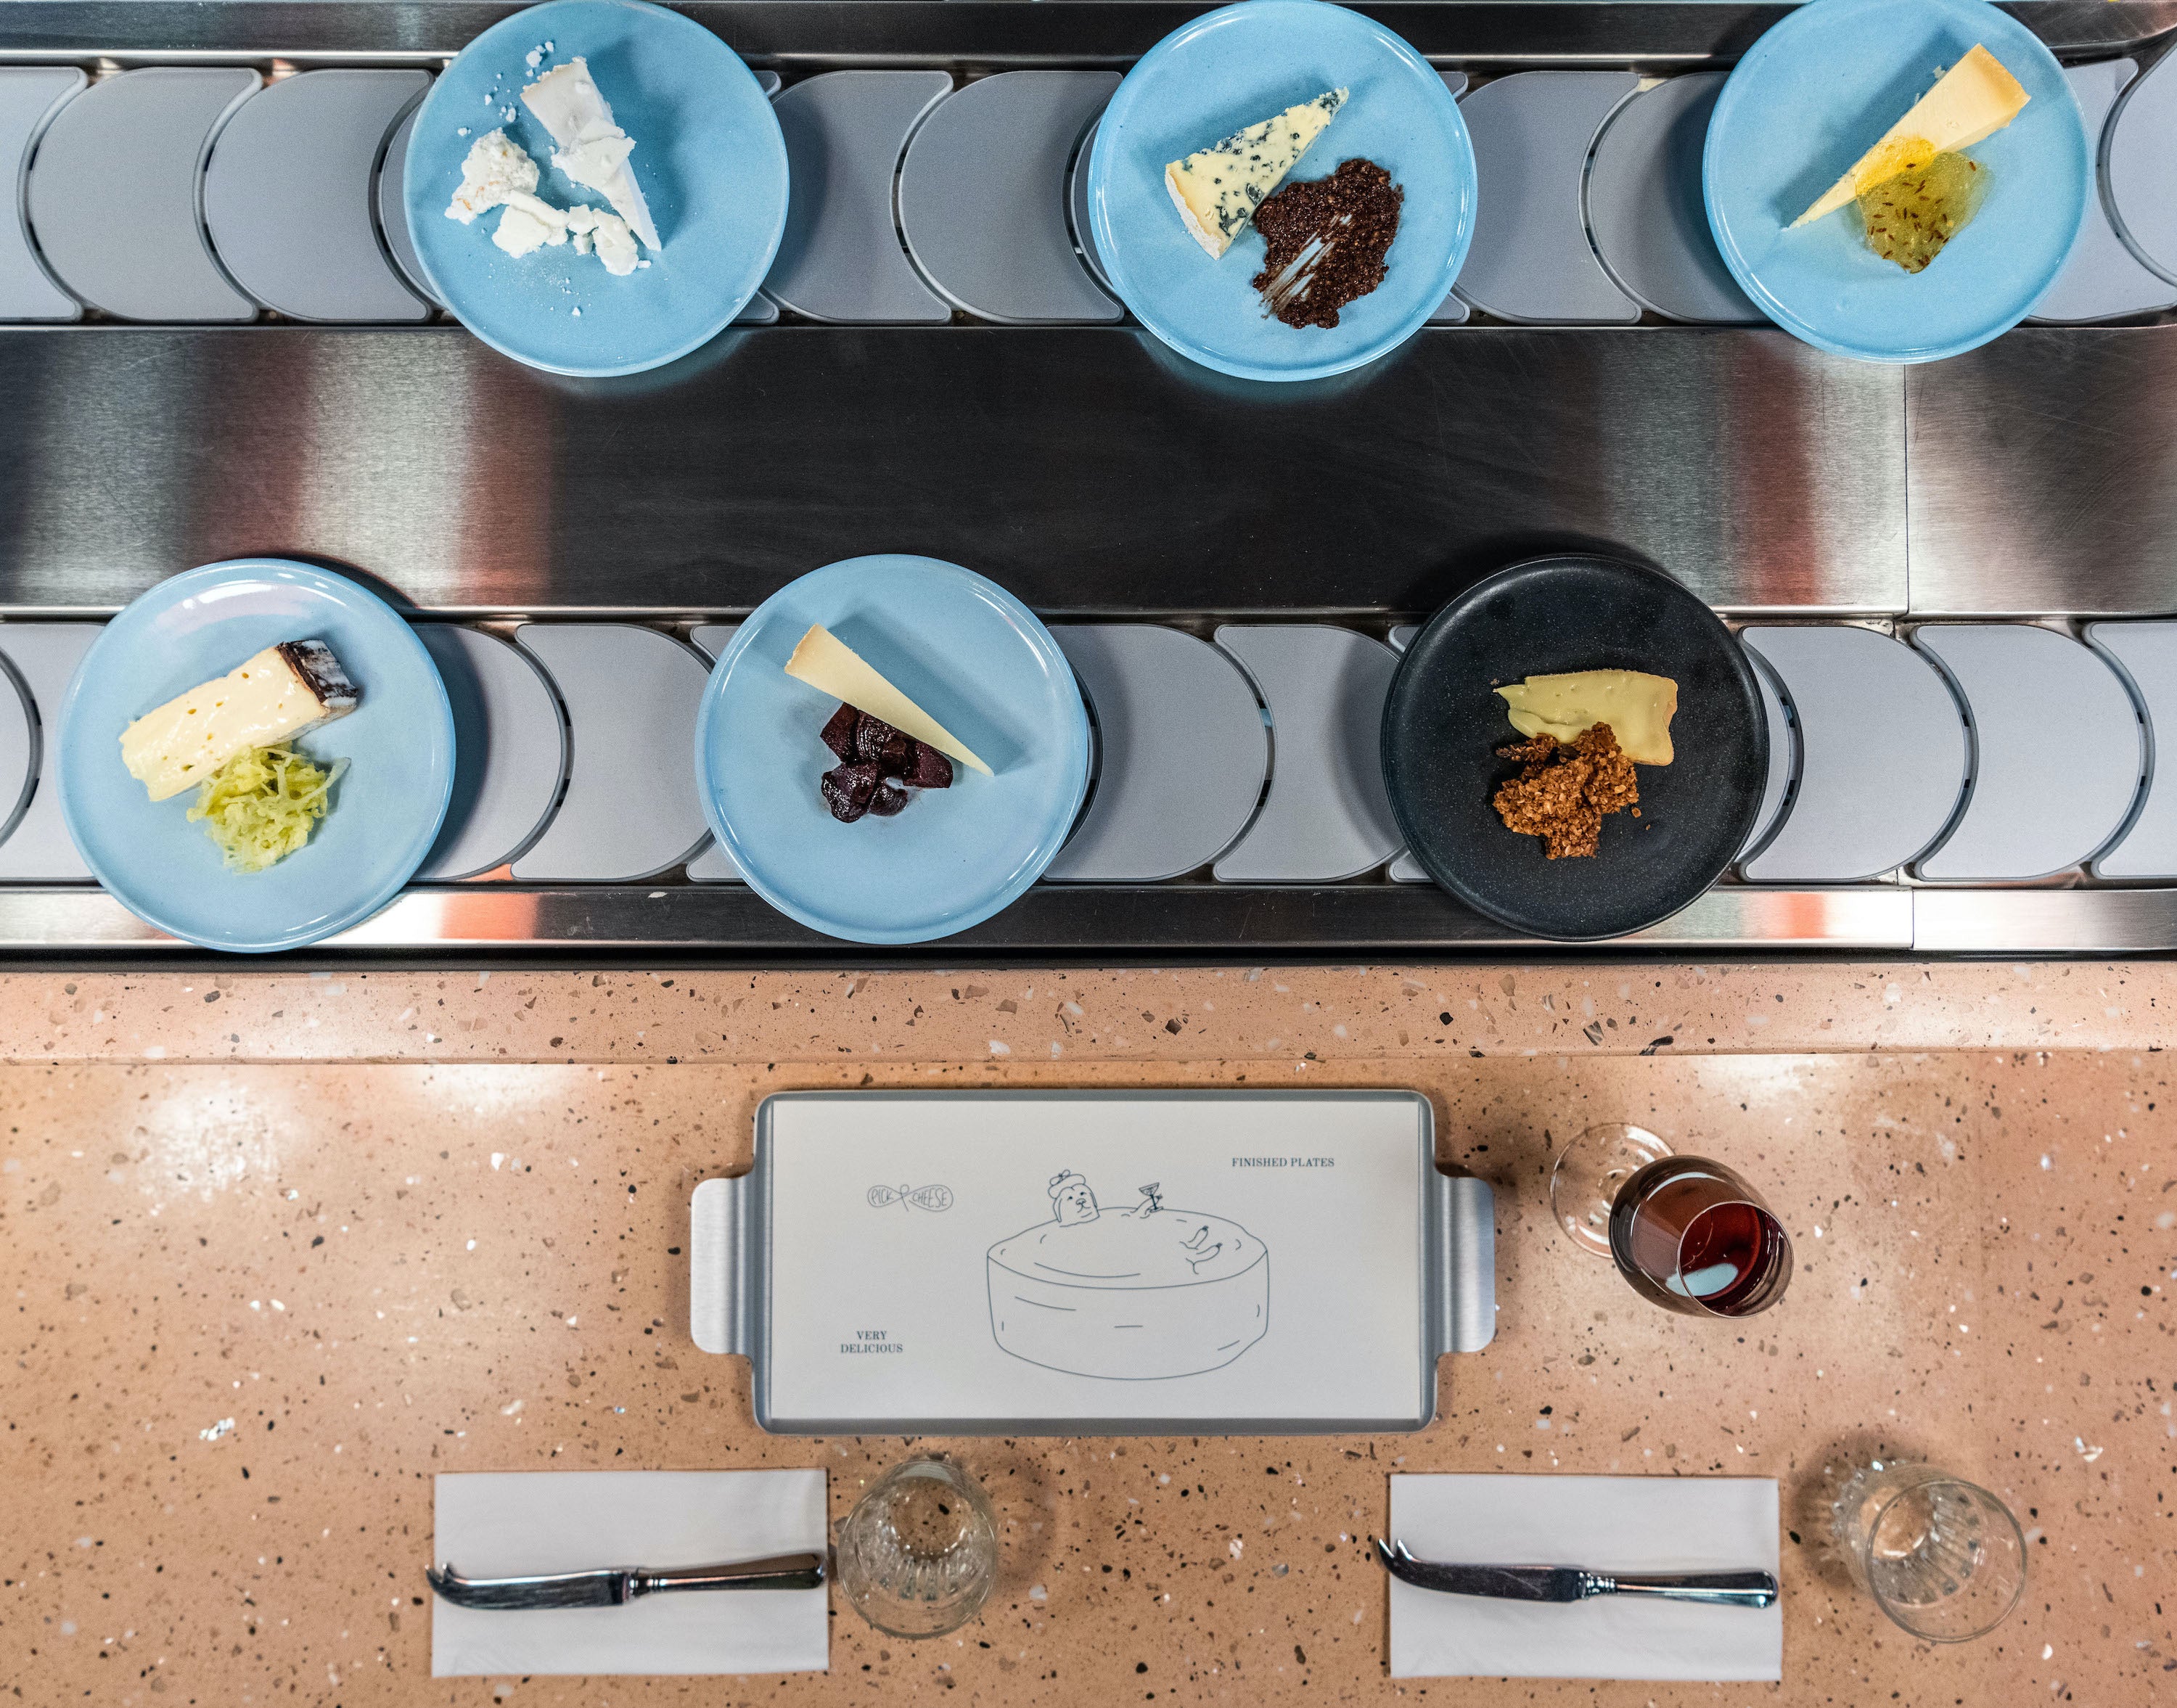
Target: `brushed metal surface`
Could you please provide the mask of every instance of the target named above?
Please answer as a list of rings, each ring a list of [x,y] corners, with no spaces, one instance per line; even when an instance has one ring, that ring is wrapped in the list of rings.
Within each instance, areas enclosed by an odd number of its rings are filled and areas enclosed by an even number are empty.
[[[777,68],[921,63],[1125,65],[1207,6],[1102,0],[1032,6],[991,0],[799,0],[791,6],[745,0],[736,4],[688,4],[678,8],[720,34],[753,63]],[[276,55],[300,63],[334,57],[393,63],[445,57],[521,7],[402,0],[396,3],[308,3],[308,0],[10,0],[0,8],[0,55],[21,59],[99,49],[128,63]],[[1734,59],[1790,8],[1779,4],[1559,4],[1552,0],[1454,0],[1454,3],[1380,0],[1356,8],[1387,21],[1426,56],[1487,68],[1538,63],[1627,65],[1654,69]],[[2121,52],[2177,24],[2177,0],[2027,0],[2007,7],[2060,54],[2076,58]]]
[[[1270,955],[1468,955],[1564,947],[1518,938],[1463,909],[1436,888],[1385,884],[1318,888],[1195,884],[1155,887],[1040,885],[985,925],[896,958],[955,966],[985,958],[1094,957],[1109,964],[1161,955],[1244,959]],[[672,884],[544,890],[490,884],[412,887],[374,919],[297,958],[311,964],[413,952],[523,950],[562,962],[593,952],[756,961],[769,964],[849,959],[869,964],[868,950],[823,937],[790,920],[741,887]],[[1612,952],[1831,948],[1904,950],[1912,947],[1912,892],[1893,886],[1827,891],[1716,890],[1667,923],[1612,946]],[[119,951],[145,959],[211,958],[146,926],[100,889],[80,887],[0,889],[0,954],[63,951],[79,954]]]
[[[2169,327],[2021,329],[1965,357],[1905,369],[1911,610],[1914,615],[2154,615],[2177,613],[2177,329]]]
[[[2112,887],[1991,890],[1918,889],[1913,892],[1913,948],[1922,953],[2000,956],[2044,954],[2113,956],[2177,951],[2177,889]]]
[[[1734,608],[1898,612],[1907,596],[1903,390],[1896,372],[1828,357],[1772,330],[1431,329],[1368,371],[1315,385],[1262,386],[1206,374],[1131,329],[774,327],[732,331],[657,376],[574,381],[519,368],[453,326],[411,330],[267,326],[243,332],[99,327],[0,330],[0,603],[43,611],[115,609],[179,568],[250,553],[308,557],[378,577],[418,607],[475,611],[743,612],[806,570],[872,549],[924,552],[981,570],[1044,613],[1428,611],[1483,572],[1547,549],[1604,549],[1656,562],[1713,603]]]

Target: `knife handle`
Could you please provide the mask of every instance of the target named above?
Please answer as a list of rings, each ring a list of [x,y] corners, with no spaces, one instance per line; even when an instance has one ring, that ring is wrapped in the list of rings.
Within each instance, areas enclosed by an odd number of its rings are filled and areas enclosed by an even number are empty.
[[[1731,1572],[1656,1575],[1616,1576],[1597,1574],[1595,1578],[1598,1593],[1630,1595],[1683,1602],[1764,1607],[1773,1606],[1779,1596],[1777,1579],[1767,1572]]]
[[[733,1563],[652,1571],[647,1570],[630,1574],[630,1596],[679,1591],[812,1589],[822,1586],[827,1578],[826,1558],[822,1552],[805,1552]]]

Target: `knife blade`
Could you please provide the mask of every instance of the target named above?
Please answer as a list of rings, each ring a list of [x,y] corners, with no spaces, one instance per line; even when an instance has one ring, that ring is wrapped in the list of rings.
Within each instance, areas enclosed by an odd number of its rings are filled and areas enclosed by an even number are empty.
[[[1429,1562],[1416,1558],[1401,1542],[1375,1539],[1379,1560],[1394,1577],[1416,1587],[1451,1594],[1558,1604],[1574,1602],[1600,1596],[1625,1595],[1710,1604],[1765,1607],[1776,1603],[1780,1591],[1775,1576],[1762,1571],[1660,1574],[1611,1574],[1573,1567],[1518,1567]]]
[[[649,1594],[686,1591],[804,1589],[819,1588],[827,1581],[827,1559],[822,1552],[807,1552],[743,1562],[661,1570],[642,1568],[608,1569],[572,1573],[490,1579],[466,1578],[450,1567],[427,1567],[427,1579],[434,1592],[456,1606],[484,1610],[525,1610],[616,1606]]]

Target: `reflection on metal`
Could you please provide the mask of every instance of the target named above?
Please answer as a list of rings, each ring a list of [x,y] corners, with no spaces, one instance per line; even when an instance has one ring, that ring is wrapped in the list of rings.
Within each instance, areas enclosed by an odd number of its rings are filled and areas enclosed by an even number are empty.
[[[1527,952],[1551,946],[1507,935],[1432,887],[1378,884],[1329,889],[1198,884],[1161,887],[1041,886],[985,925],[911,953],[952,965],[973,958],[1070,956],[1091,942],[1105,960],[1152,953],[1241,960],[1274,950],[1315,955]],[[742,887],[670,884],[554,890],[463,884],[412,889],[374,919],[308,954],[312,962],[372,952],[523,948],[559,960],[582,951],[750,959],[783,964],[808,959],[867,959],[868,950],[825,938],[785,918]],[[1877,886],[1832,891],[1716,890],[1667,923],[1625,941],[1626,952],[1833,949],[1903,951],[1912,947],[1912,892]],[[0,889],[0,953],[126,952],[160,958],[199,953],[140,923],[102,891]]]
[[[1043,613],[1236,612],[1235,538],[1278,543],[1248,557],[1247,611],[1422,613],[1506,560],[1555,548],[1607,548],[1661,564],[1713,603],[1737,609],[1898,613],[1906,602],[1905,391],[1896,371],[1829,357],[1773,330],[1450,328],[1427,331],[1363,374],[1268,390],[1160,358],[1149,334],[1119,328],[854,328],[799,325],[736,330],[657,376],[575,382],[517,368],[455,327],[336,330],[270,325],[240,332],[97,327],[0,330],[0,607],[112,610],[179,567],[239,555],[286,553],[361,568],[428,608],[509,613],[745,611],[806,569],[901,539],[988,574]],[[1311,479],[1235,483],[1232,468],[1312,469]]]
[[[1905,462],[1911,522],[1911,609],[1915,615],[2162,615],[2177,611],[2177,328],[2022,328],[1969,355],[1904,370],[1908,439]]]
[[[2111,956],[2177,951],[2177,890],[2104,887],[2095,889],[1959,890],[1923,887],[1913,892],[1914,949],[1923,952],[2007,956],[2048,953]]]

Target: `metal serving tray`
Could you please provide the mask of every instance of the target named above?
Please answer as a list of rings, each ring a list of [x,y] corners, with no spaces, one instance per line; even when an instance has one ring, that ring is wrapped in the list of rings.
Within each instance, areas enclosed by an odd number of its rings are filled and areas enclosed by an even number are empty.
[[[1437,1170],[1431,1105],[1421,1094],[1392,1091],[783,1093],[758,1109],[753,1170],[701,1183],[691,1199],[691,1332],[701,1349],[750,1359],[756,1421],[768,1432],[801,1434],[1260,1434],[1415,1431],[1435,1416],[1438,1357],[1487,1345],[1495,1329],[1493,1198],[1487,1183]]]

